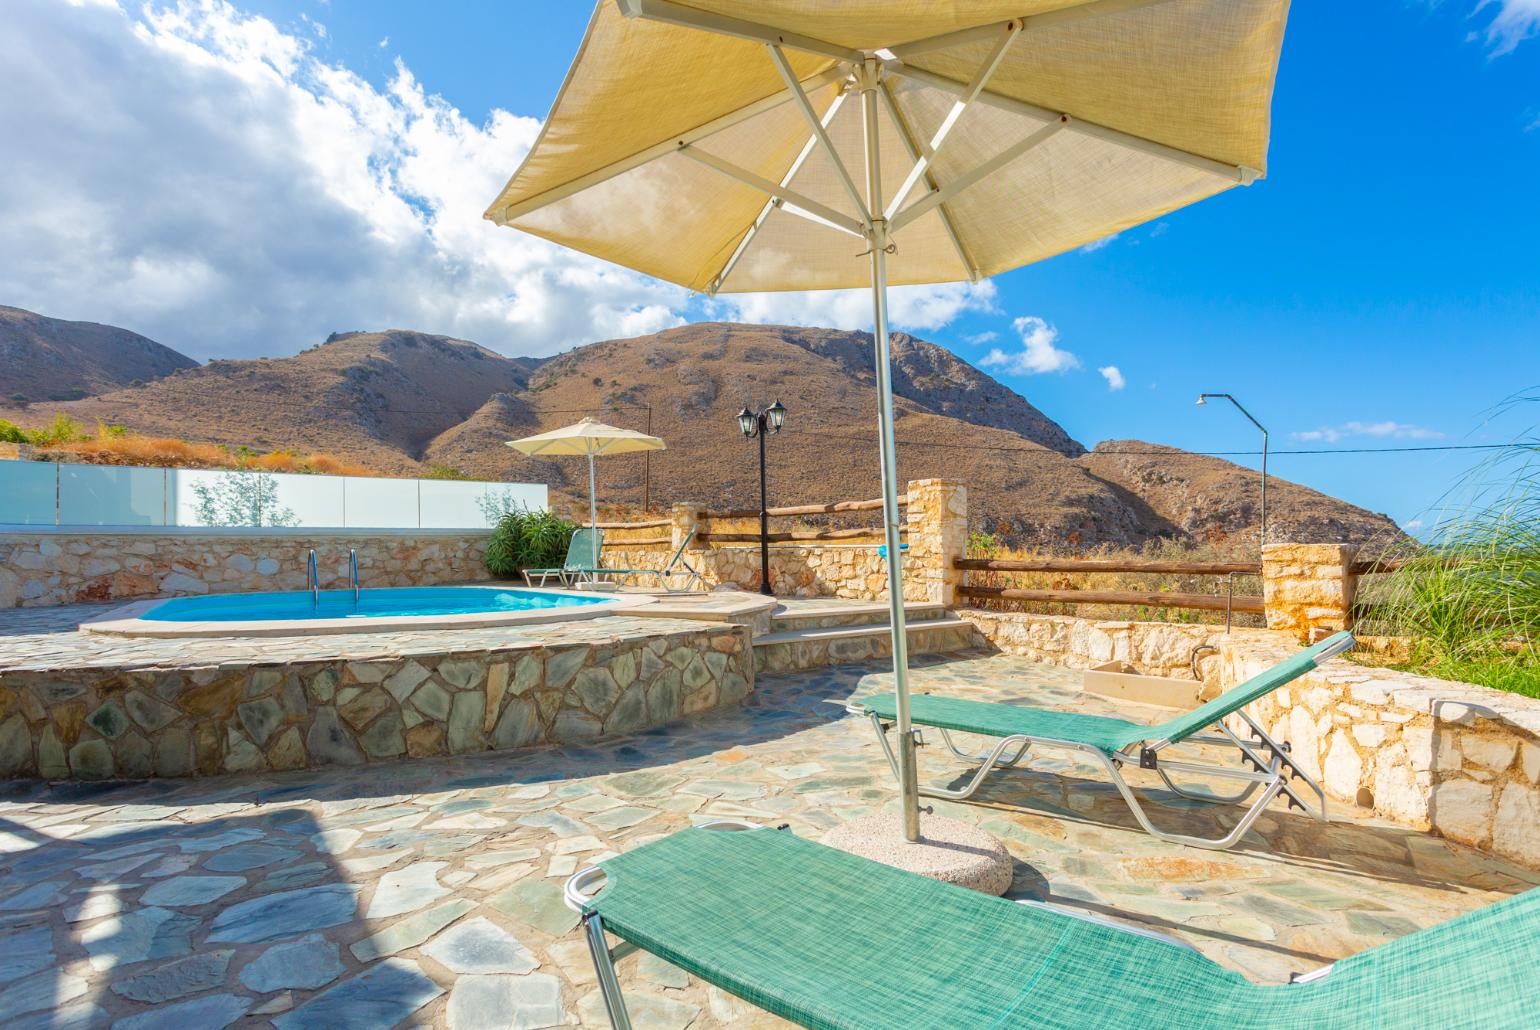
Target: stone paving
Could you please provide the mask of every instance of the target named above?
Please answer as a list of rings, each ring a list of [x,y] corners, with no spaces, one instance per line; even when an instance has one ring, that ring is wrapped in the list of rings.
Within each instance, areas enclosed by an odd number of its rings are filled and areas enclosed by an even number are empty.
[[[561,883],[572,870],[697,820],[730,816],[781,824],[809,838],[891,802],[894,791],[867,724],[828,702],[888,688],[890,677],[876,664],[761,677],[750,703],[607,744],[407,762],[372,767],[126,784],[10,784],[0,789],[0,1024],[9,1027],[379,1027],[604,1026],[602,1007],[575,915],[561,904]],[[1233,853],[1214,853],[1165,845],[1140,832],[1110,786],[1075,764],[1043,756],[1032,771],[1000,774],[971,804],[936,806],[1002,836],[1017,862],[1011,896],[1045,898],[1177,934],[1213,959],[1269,984],[1531,887],[1540,875],[1340,806],[1329,827],[1275,809]],[[1160,713],[1079,694],[1076,673],[1005,656],[969,654],[916,660],[915,688],[1155,719]],[[771,1026],[777,1021],[647,955],[620,966],[634,1021],[641,1027]],[[1212,832],[1234,818],[1233,810],[1173,805],[1162,812],[1174,827]],[[931,746],[921,754],[926,779],[951,782],[965,767]]]

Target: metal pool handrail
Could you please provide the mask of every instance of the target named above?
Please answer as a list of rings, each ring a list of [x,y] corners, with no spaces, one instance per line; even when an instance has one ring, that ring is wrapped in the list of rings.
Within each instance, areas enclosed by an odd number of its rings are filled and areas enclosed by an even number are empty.
[[[356,549],[350,548],[350,576],[353,592],[353,598],[355,609],[359,603],[360,587],[357,554]]]
[[[319,589],[318,580],[317,557],[315,549],[311,548],[308,553],[307,574],[309,588],[312,594],[313,608],[319,609]]]

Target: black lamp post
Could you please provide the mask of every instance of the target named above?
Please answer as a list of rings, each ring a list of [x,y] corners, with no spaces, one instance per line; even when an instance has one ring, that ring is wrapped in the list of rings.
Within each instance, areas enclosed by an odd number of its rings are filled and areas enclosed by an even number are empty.
[[[769,407],[757,412],[744,408],[736,416],[740,430],[746,438],[759,438],[760,528],[761,576],[760,592],[767,596],[774,596],[771,584],[768,539],[768,516],[766,496],[766,437],[779,432],[784,424],[787,409],[777,400]]]

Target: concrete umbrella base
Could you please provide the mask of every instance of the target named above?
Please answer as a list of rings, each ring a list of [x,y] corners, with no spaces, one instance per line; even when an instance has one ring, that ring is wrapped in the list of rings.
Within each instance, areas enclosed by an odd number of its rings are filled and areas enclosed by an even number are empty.
[[[921,841],[912,843],[904,838],[901,820],[897,812],[885,812],[851,821],[829,831],[822,839],[822,843],[840,850],[925,876],[993,895],[1002,895],[1010,887],[1013,877],[1013,860],[1001,842],[993,836],[970,824],[921,812]]]

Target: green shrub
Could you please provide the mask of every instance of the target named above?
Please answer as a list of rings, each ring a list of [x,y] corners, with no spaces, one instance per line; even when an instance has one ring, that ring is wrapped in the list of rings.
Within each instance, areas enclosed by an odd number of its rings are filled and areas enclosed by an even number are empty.
[[[547,568],[559,566],[565,558],[572,536],[578,528],[577,524],[547,511],[516,510],[505,513],[498,520],[492,532],[483,560],[487,569],[494,577],[506,579],[515,578],[524,568]]]
[[[0,442],[22,444],[30,442],[30,437],[27,431],[7,420],[0,419]]]
[[[433,480],[465,481],[470,479],[471,477],[454,466],[443,464],[432,464],[422,478]]]

